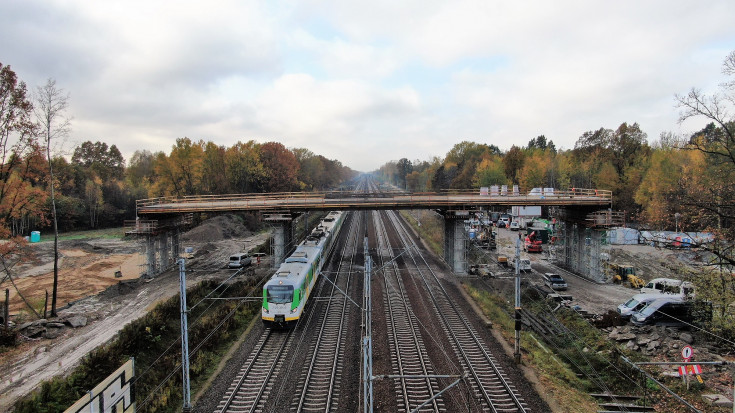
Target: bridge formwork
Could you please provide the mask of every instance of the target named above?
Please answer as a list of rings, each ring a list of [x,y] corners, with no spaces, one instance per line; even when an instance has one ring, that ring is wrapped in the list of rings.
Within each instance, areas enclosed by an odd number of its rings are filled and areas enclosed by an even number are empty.
[[[600,258],[600,252],[603,232],[599,229],[585,227],[577,223],[560,220],[556,224],[554,244],[550,247],[550,257],[551,261],[594,282],[601,283],[606,281],[606,275],[602,269]]]
[[[268,214],[264,215],[263,220],[271,226],[272,230],[271,254],[273,258],[273,269],[277,269],[279,265],[283,262],[287,254],[294,246],[294,221],[295,217],[291,214],[287,213],[279,213],[275,214]]]
[[[467,259],[467,253],[469,245],[469,241],[467,232],[464,226],[464,221],[469,217],[466,215],[458,215],[452,211],[448,211],[442,214],[444,226],[444,243],[443,256],[444,260],[450,267],[453,273],[458,274],[462,274],[466,273],[468,268]]]

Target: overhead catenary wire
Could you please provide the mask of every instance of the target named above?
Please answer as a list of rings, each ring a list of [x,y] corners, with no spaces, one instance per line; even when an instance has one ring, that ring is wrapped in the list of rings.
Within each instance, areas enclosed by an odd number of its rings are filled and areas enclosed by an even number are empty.
[[[182,335],[180,333],[163,352],[141,373],[136,375],[132,382],[133,385],[140,380],[182,339]],[[190,328],[196,327],[216,302],[212,300],[208,306],[190,323]],[[193,355],[211,335],[208,335],[194,350],[190,351],[190,355]],[[258,287],[262,285],[267,278],[265,276],[264,279],[258,282],[252,289],[252,291],[257,291]],[[230,314],[232,314],[246,301],[241,301]],[[231,284],[221,291],[222,295],[230,288]],[[224,323],[219,323],[213,331],[215,331]],[[198,305],[205,300],[203,298],[195,305]],[[224,282],[215,288],[215,290],[221,287],[224,283]],[[160,387],[159,385],[152,393],[155,393]],[[214,290],[207,295],[208,298],[214,291]],[[228,315],[225,319],[229,319],[232,315]],[[253,293],[246,295],[246,297],[250,297]],[[166,381],[170,378],[170,376],[163,380]],[[180,362],[176,369],[180,368]],[[228,280],[232,278],[231,275]],[[191,311],[193,307],[188,310]]]

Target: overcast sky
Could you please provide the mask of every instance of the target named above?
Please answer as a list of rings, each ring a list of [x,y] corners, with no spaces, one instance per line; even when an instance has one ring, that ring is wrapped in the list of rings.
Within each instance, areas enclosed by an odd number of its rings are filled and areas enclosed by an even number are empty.
[[[562,148],[571,148],[582,133],[602,127],[614,129],[622,122],[638,122],[651,141],[665,131],[688,133],[703,126],[695,122],[679,125],[673,96],[694,87],[713,92],[724,79],[720,69],[725,56],[735,48],[735,1],[483,1],[373,0],[368,2],[344,1],[57,1],[1,0],[0,5],[0,59],[33,89],[52,77],[70,96],[73,142],[99,141],[117,145],[127,160],[138,148],[169,153],[176,138],[205,139],[228,147],[238,141],[280,141],[288,147],[304,147],[358,170],[373,170],[389,160],[441,158],[455,144],[463,140],[494,144],[504,150],[542,134]]]

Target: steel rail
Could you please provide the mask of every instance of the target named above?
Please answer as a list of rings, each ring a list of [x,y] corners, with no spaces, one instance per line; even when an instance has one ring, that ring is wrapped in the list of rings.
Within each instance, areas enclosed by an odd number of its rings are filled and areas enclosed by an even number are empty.
[[[255,411],[261,399],[265,389],[273,374],[276,369],[276,365],[282,360],[282,355],[287,346],[290,342],[291,332],[276,334],[283,339],[274,355],[272,362],[266,366],[269,366],[262,381],[255,394],[250,408],[241,409],[239,408],[231,409],[233,403],[237,397],[241,397],[240,392],[245,381],[255,369],[256,364],[261,356],[268,355],[266,352],[274,334],[272,329],[267,329],[261,338],[260,344],[251,355],[250,362],[238,373],[239,377],[234,384],[229,387],[232,388],[222,406],[217,408],[220,413],[235,411]],[[276,345],[280,344],[276,341]]]
[[[506,392],[510,396],[519,412],[527,412],[515,391],[504,377],[504,373],[498,367],[473,329],[449,296],[446,290],[441,284],[435,273],[408,233],[403,223],[393,213],[392,221],[407,246],[410,246],[409,257],[416,262],[416,255],[422,260],[428,269],[444,299],[476,345],[502,385]],[[483,384],[473,363],[458,338],[455,330],[448,320],[445,312],[440,309],[440,304],[418,263],[415,264],[432,300],[434,307],[455,343],[486,401],[491,410],[498,411],[492,398]]]
[[[314,404],[324,403],[324,411],[331,411],[338,366],[339,354],[344,348],[343,335],[348,304],[346,295],[336,291],[336,285],[332,284],[330,291],[328,302],[322,318],[309,365],[299,399],[296,411],[304,411],[308,398],[315,395],[309,393],[309,388],[314,385],[313,380],[317,374],[317,367],[322,368],[324,363],[331,361],[331,367],[328,374],[328,383],[326,391],[326,400],[322,401],[310,402]],[[352,217],[348,234],[348,239],[342,248],[337,273],[341,271],[344,262],[343,257],[351,256],[348,268],[351,267],[358,241],[357,234],[359,232],[360,222]],[[340,304],[339,317],[334,317],[335,311],[332,311],[332,304]],[[346,280],[345,292],[349,287],[351,271]],[[342,295],[342,300],[334,302],[335,295]],[[344,254],[349,248],[353,249],[353,254]],[[329,331],[337,324],[337,331]],[[309,407],[308,410],[316,410],[316,407]]]
[[[351,277],[351,269],[359,243],[358,236],[363,219],[351,213],[349,217],[349,228],[345,228],[347,239],[342,248],[336,273],[339,274],[346,262],[345,257],[351,257],[346,265],[348,271],[346,291],[338,287],[339,279],[332,282],[324,272],[322,276],[332,285],[327,298],[316,297],[312,298],[317,302],[328,301],[326,309],[321,307],[313,307],[305,328],[311,331],[311,317],[318,313],[314,319],[322,319],[316,337],[309,345],[311,349],[311,360],[299,383],[301,390],[299,397],[291,406],[297,411],[330,411],[333,407],[335,399],[339,397],[337,386],[341,367],[339,363],[345,349],[344,338],[345,319],[348,313],[347,292]],[[336,290],[343,295],[342,300],[335,300]],[[339,308],[335,312],[332,309],[333,304]],[[323,283],[319,293],[327,287]],[[352,254],[345,253],[352,248]],[[331,248],[336,249],[336,241]],[[325,371],[326,365],[330,366],[329,370]],[[339,317],[334,316],[338,310]],[[329,256],[333,257],[330,250]]]
[[[428,363],[424,356],[426,349],[422,341],[418,338],[416,325],[413,319],[411,310],[408,305],[410,301],[400,276],[400,272],[390,242],[387,230],[380,213],[376,211],[374,215],[374,223],[379,245],[382,245],[389,254],[390,259],[388,265],[392,266],[397,286],[395,292],[399,297],[392,299],[390,297],[388,271],[382,271],[386,286],[387,303],[386,307],[389,314],[389,324],[392,342],[396,352],[396,358],[400,375],[401,388],[406,410],[411,411],[417,404],[422,407],[427,399],[432,403],[433,411],[440,411],[442,407],[436,399],[438,394],[430,377],[433,370],[428,367]],[[422,397],[422,400],[417,400],[409,395],[405,372],[408,368],[404,366],[404,361],[409,361],[408,356],[418,359],[421,375],[417,376],[415,371],[411,373],[425,383],[428,397]],[[413,354],[407,354],[403,351],[402,344],[405,340],[400,337],[401,334],[408,335],[413,347],[406,350],[412,350]],[[398,310],[403,321],[407,326],[399,331],[396,310]],[[402,304],[399,310],[392,303],[397,300]],[[382,254],[378,254],[382,262]]]

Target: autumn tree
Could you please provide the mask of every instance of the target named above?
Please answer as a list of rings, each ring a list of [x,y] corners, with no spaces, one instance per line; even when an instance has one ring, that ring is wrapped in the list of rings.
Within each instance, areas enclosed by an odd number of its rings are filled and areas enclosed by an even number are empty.
[[[522,150],[518,146],[513,145],[503,158],[504,171],[506,175],[512,184],[518,184],[518,174],[523,166],[524,158],[524,154]]]
[[[700,221],[708,223],[708,228],[717,234],[718,241],[706,247],[723,261],[735,266],[735,195],[735,117],[732,112],[735,101],[735,81],[722,83],[720,92],[708,95],[697,89],[692,89],[687,95],[676,95],[675,99],[680,110],[680,123],[692,118],[704,118],[712,123],[698,133],[693,134],[688,143],[683,149],[701,152],[705,157],[711,178],[708,182],[702,182],[697,185],[687,185],[687,190],[680,194],[682,204],[702,212]],[[728,76],[735,77],[735,50],[726,57],[723,66],[723,73]]]
[[[154,168],[157,178],[153,188],[154,192],[159,195],[174,195],[178,196],[193,195],[197,194],[200,188],[201,180],[201,172],[203,148],[202,147],[203,143],[194,143],[188,138],[178,138],[169,156],[162,153],[158,155],[154,164]]]
[[[136,150],[130,159],[129,164],[125,171],[126,178],[132,190],[143,197],[149,196],[149,191],[155,179],[155,171],[154,166],[156,155],[147,150]]]
[[[14,284],[12,270],[17,263],[27,260],[29,253],[25,249],[26,243],[12,222],[23,222],[26,217],[34,216],[41,221],[45,221],[45,202],[48,196],[43,188],[44,178],[47,169],[42,150],[37,140],[37,126],[32,118],[33,106],[28,96],[25,83],[18,80],[16,73],[8,66],[0,63],[0,239],[4,239],[0,246],[0,284],[7,281]],[[19,295],[25,300],[19,290]]]
[[[504,166],[502,160],[499,156],[491,156],[482,160],[477,167],[476,173],[473,179],[473,183],[475,187],[479,187],[506,184],[508,181],[504,171]]]
[[[264,192],[267,179],[267,173],[260,156],[260,147],[256,142],[251,140],[245,143],[239,142],[227,149],[225,156],[227,176],[230,187],[235,193],[241,193]]]
[[[282,144],[277,142],[267,142],[260,147],[261,161],[266,171],[267,181],[267,190],[271,192],[285,192],[297,189],[297,178],[299,165],[293,153]]]
[[[224,194],[230,192],[229,185],[227,179],[225,158],[226,148],[223,146],[217,145],[212,142],[206,142],[202,155],[201,174],[201,192],[205,194]]]

